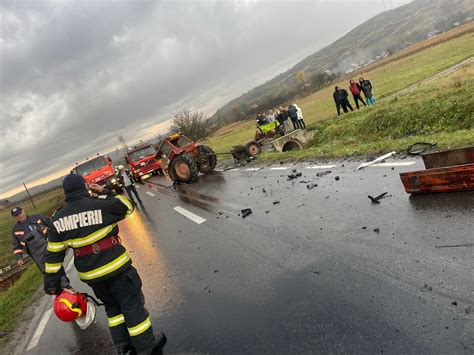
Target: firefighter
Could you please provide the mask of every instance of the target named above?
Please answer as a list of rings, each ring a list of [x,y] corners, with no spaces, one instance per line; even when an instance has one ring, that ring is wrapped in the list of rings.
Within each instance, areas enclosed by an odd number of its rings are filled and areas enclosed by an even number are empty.
[[[62,181],[67,204],[53,215],[46,256],[46,271],[44,283],[45,292],[49,294],[59,294],[61,290],[57,274],[63,263],[67,248],[72,246],[74,255],[74,264],[82,281],[88,284],[105,306],[109,327],[114,343],[119,354],[159,354],[166,342],[166,336],[161,332],[154,336],[148,312],[145,307],[141,280],[124,246],[121,244],[117,222],[131,214],[134,208],[130,200],[119,195],[114,196],[112,192],[96,184],[90,184],[87,188],[82,175],[70,174]],[[88,194],[88,189],[92,191],[93,198]]]
[[[20,266],[24,264],[24,260],[25,252],[30,255],[33,260],[43,274],[45,271],[45,254],[47,246],[48,225],[51,223],[51,219],[45,215],[37,214],[29,216],[25,212],[21,207],[14,207],[11,211],[11,215],[17,220],[12,229],[12,236],[13,252],[16,259],[16,263]],[[62,267],[59,271],[60,279],[62,288],[69,288],[69,281]]]

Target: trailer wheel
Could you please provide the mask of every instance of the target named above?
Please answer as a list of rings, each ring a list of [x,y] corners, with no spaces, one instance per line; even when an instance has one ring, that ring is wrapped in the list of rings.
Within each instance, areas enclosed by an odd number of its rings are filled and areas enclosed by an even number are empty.
[[[198,168],[199,172],[206,174],[209,174],[213,172],[217,164],[217,158],[215,153],[210,147],[203,145],[197,147],[198,155]]]
[[[258,142],[254,141],[249,141],[251,142],[248,142],[245,148],[246,153],[248,157],[253,157],[259,155],[261,152],[261,146]]]
[[[170,164],[169,174],[172,179],[177,182],[183,182],[185,183],[194,181],[198,175],[198,170],[196,162],[192,155],[186,152],[184,152],[179,155],[174,157]]]

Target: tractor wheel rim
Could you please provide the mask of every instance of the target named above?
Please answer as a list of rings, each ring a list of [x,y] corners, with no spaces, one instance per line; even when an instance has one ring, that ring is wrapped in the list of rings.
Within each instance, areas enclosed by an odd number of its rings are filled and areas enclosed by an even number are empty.
[[[190,168],[187,164],[183,162],[179,162],[176,166],[176,173],[180,178],[187,179],[190,175]]]
[[[254,155],[257,154],[258,150],[259,149],[255,146],[257,145],[250,145],[249,148],[249,152],[252,154],[250,155]]]

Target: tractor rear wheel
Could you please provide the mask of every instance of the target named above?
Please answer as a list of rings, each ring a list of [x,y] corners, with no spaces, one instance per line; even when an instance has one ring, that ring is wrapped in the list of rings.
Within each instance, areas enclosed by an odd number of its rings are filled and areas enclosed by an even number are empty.
[[[261,152],[261,145],[256,141],[252,141],[248,142],[245,148],[246,153],[248,157],[254,157],[260,154]]]
[[[213,172],[217,164],[217,158],[215,153],[210,147],[203,145],[197,147],[198,157],[198,168],[199,172],[206,174],[209,174]]]
[[[175,156],[172,160],[170,164],[169,173],[170,177],[176,182],[182,182],[186,183],[194,181],[198,175],[198,170],[196,162],[192,155],[186,152],[184,152],[179,155]]]

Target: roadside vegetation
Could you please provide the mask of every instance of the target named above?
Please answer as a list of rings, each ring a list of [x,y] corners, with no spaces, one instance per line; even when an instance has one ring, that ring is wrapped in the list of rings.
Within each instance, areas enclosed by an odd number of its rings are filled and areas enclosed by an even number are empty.
[[[0,293],[0,331],[13,331],[18,319],[22,315],[23,310],[27,309],[33,295],[38,289],[42,283],[43,278],[40,272],[34,263],[30,263],[19,279],[7,290]],[[14,261],[11,242],[11,231],[14,221],[10,214],[10,209],[8,208],[0,213],[0,267],[4,267],[13,263]],[[62,189],[57,189],[38,197],[33,197],[36,207],[34,209],[30,201],[18,204],[24,208],[28,214],[41,213],[50,216],[57,208],[61,206],[64,200],[64,195]],[[6,339],[0,340],[0,346],[4,343]]]
[[[441,147],[464,145],[473,141],[469,123],[472,119],[472,93],[472,82],[467,78],[455,79],[456,73],[451,74],[448,79],[438,79],[433,83],[421,84],[427,79],[473,56],[474,26],[469,25],[461,31],[461,36],[454,36],[449,32],[434,39],[421,42],[381,61],[375,65],[342,77],[327,87],[303,98],[294,100],[301,108],[310,129],[317,129],[316,137],[309,148],[299,152],[277,153],[264,154],[263,158],[330,156],[338,156],[375,153],[389,149],[403,149],[413,141],[433,140],[438,141]],[[372,81],[378,102],[376,106],[362,109],[358,112],[337,117],[332,95],[335,85],[340,85],[347,89],[349,79],[363,77]],[[208,144],[217,152],[229,151],[233,145],[244,144],[253,138],[255,131],[255,121],[253,117],[247,121],[233,124],[220,129],[208,139]],[[395,134],[390,127],[386,133],[379,124],[385,120],[397,121],[404,118],[403,127],[413,127],[400,130]],[[447,121],[441,118],[440,111],[452,118],[451,111],[464,117],[464,121],[459,119]],[[467,69],[458,69],[459,76],[472,75],[472,65]],[[421,85],[408,93],[400,92],[417,84]],[[427,125],[424,131],[416,128]],[[412,113],[419,116],[409,119]],[[439,87],[440,82],[445,83],[443,88]],[[438,122],[436,128],[431,121]]]

